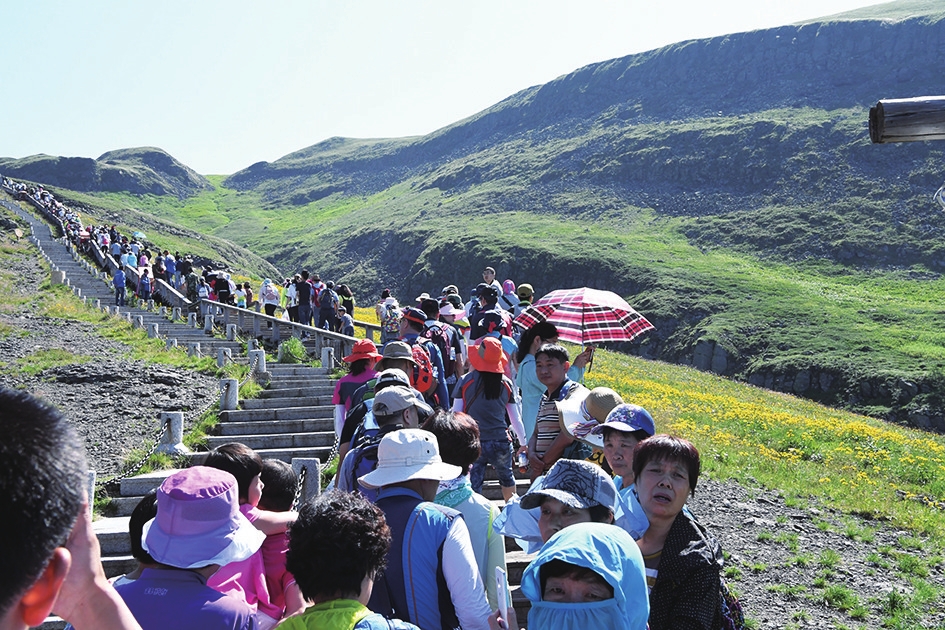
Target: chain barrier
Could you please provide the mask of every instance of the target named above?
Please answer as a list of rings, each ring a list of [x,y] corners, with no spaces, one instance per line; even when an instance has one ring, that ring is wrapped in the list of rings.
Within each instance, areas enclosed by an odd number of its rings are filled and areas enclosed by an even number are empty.
[[[250,365],[250,369],[248,373],[244,379],[239,383],[240,387],[247,383],[256,373],[258,368],[259,360],[258,355],[254,355],[252,362]]]
[[[191,412],[188,415],[184,416],[184,420],[185,424],[195,419],[199,418],[209,411],[215,405],[218,403],[218,399],[215,396],[210,398],[209,402],[202,408]]]
[[[165,433],[169,431],[170,427],[170,420],[167,419],[152,438],[154,442],[147,452],[133,465],[124,472],[114,477],[100,481],[95,485],[100,487],[113,486],[119,483],[124,479],[137,474],[158,448]]]
[[[301,497],[305,481],[307,474],[307,468],[302,467],[299,475],[298,483],[295,494],[293,500],[291,510],[297,510]]]
[[[334,458],[339,454],[340,441],[340,437],[336,435],[335,438],[334,443],[328,457],[325,461],[325,466],[329,465]],[[340,468],[340,461],[339,466]]]

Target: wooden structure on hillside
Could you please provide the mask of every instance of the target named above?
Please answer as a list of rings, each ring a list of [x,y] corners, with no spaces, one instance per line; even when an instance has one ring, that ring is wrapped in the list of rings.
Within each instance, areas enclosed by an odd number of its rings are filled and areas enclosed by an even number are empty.
[[[945,96],[926,96],[910,98],[881,100],[869,110],[869,128],[870,138],[873,143],[890,143],[935,140],[945,140]]]
[[[935,140],[945,140],[945,96],[926,96],[913,98],[881,100],[869,110],[869,128],[870,138],[873,143],[890,143]],[[945,210],[945,183],[933,195],[934,200]]]

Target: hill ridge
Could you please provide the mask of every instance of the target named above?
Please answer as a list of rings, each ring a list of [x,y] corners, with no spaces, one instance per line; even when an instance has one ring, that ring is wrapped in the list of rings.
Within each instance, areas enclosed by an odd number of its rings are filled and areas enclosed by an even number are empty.
[[[178,198],[186,198],[212,187],[207,179],[181,163],[162,149],[155,147],[138,147],[108,151],[95,159],[80,157],[65,157],[40,154],[18,159],[0,157],[0,172],[7,176],[61,187],[82,192],[127,192],[135,194],[173,195]]]

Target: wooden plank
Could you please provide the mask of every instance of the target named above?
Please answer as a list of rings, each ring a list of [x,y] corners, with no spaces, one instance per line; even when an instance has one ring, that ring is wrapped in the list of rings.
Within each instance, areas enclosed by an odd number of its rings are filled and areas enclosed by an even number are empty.
[[[945,96],[924,96],[902,99],[893,99],[881,100],[869,111],[869,129],[871,141],[875,143],[889,143],[934,140],[945,140]]]

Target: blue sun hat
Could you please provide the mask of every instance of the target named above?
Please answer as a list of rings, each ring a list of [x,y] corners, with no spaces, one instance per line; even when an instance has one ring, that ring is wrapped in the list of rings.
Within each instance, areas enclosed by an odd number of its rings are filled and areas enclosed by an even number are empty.
[[[613,408],[608,414],[604,423],[592,429],[591,434],[602,435],[605,430],[610,429],[628,433],[632,433],[641,430],[651,437],[656,434],[655,423],[650,413],[642,407],[632,404],[620,404]]]

